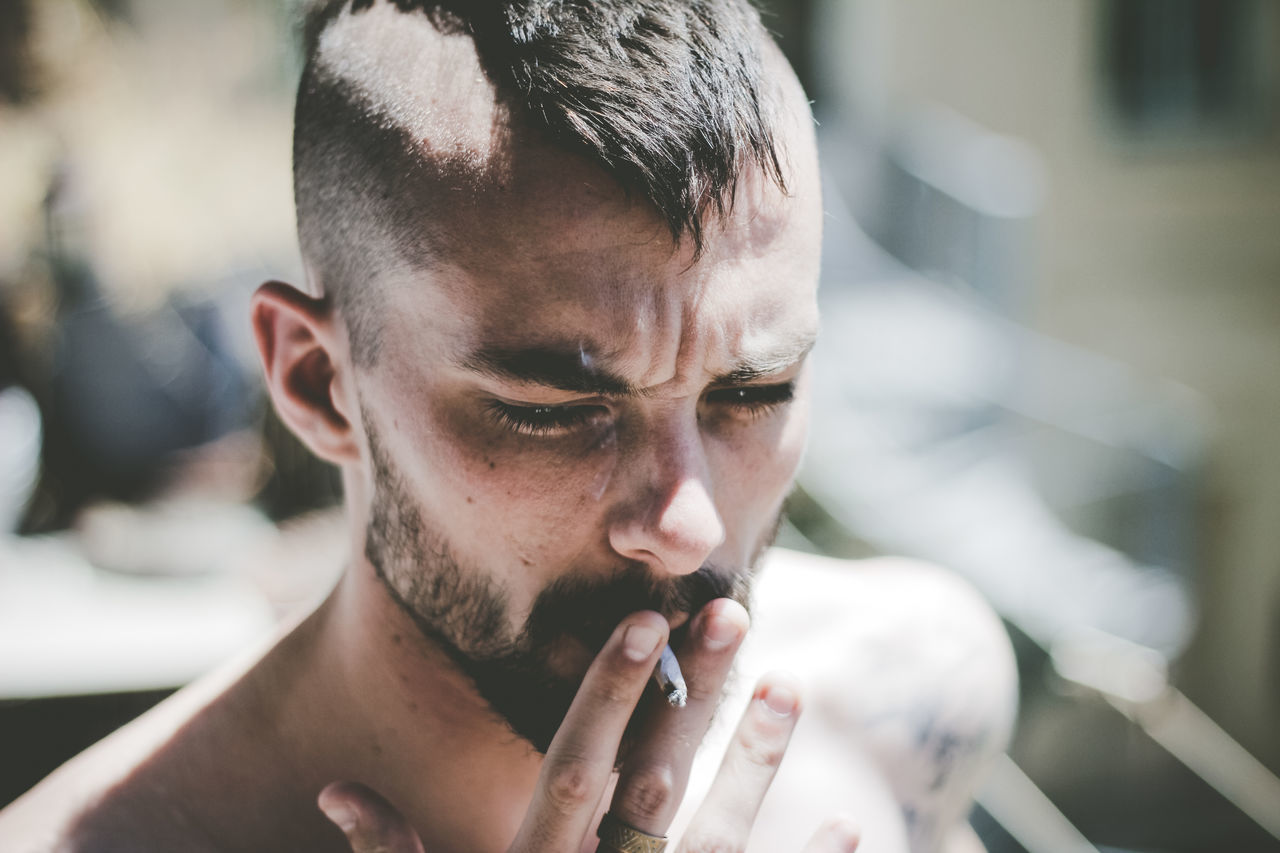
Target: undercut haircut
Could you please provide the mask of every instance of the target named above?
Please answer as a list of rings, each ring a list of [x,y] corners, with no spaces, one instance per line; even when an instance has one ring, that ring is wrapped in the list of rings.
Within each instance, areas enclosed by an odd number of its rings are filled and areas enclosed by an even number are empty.
[[[451,200],[435,198],[441,185],[464,188],[475,177],[457,154],[423,159],[420,136],[408,131],[417,113],[396,111],[397,90],[436,85],[434,80],[379,80],[380,93],[353,84],[341,50],[321,50],[329,35],[375,5],[393,6],[402,14],[425,16],[439,32],[469,36],[507,122],[601,165],[630,195],[647,199],[667,226],[676,245],[687,236],[699,257],[710,212],[722,220],[732,208],[740,176],[755,168],[785,192],[786,185],[776,141],[773,87],[767,86],[761,52],[769,37],[748,0],[319,0],[303,23],[306,58],[295,109],[294,184],[302,256],[346,319],[357,364],[376,360],[380,305],[370,282],[391,263],[426,265]]]

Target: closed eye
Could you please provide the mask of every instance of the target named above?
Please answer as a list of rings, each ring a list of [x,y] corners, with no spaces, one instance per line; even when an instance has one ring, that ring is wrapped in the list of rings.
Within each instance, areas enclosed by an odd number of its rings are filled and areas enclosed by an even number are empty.
[[[795,393],[795,381],[769,385],[754,385],[712,389],[705,393],[704,399],[708,404],[719,407],[729,407],[745,414],[758,416],[791,402]]]
[[[539,437],[567,434],[598,419],[608,411],[604,407],[585,405],[555,406],[533,406],[517,405],[494,400],[488,404],[489,414],[498,425],[518,434]]]

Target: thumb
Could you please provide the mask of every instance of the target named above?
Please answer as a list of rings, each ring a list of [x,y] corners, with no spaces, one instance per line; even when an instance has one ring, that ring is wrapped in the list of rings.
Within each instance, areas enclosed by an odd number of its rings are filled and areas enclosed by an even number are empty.
[[[338,826],[346,836],[354,853],[424,853],[424,849],[416,832],[405,818],[390,802],[368,787],[355,782],[333,782],[322,790],[318,797],[318,806],[328,819]]]

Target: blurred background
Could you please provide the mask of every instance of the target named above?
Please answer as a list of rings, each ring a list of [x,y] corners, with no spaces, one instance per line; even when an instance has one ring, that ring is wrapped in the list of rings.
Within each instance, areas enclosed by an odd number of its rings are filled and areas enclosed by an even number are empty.
[[[1264,0],[970,0],[771,0],[765,16],[814,98],[826,177],[827,234],[816,426],[784,541],[835,555],[907,554],[938,561],[971,579],[1005,618],[1018,653],[1023,695],[1016,742],[985,784],[972,820],[992,852],[1280,850],[1280,354],[1280,5]],[[326,590],[343,561],[336,478],[281,429],[264,401],[246,322],[249,293],[264,279],[299,280],[289,172],[292,93],[299,72],[295,3],[246,0],[0,0],[0,804],[7,803],[67,758],[212,666],[263,637]]]

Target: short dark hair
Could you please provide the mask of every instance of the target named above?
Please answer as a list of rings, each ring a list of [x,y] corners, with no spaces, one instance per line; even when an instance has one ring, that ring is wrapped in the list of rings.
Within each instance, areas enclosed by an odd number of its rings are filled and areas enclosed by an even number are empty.
[[[737,182],[746,169],[757,168],[785,191],[760,50],[768,37],[748,0],[321,0],[305,20],[306,60],[295,108],[294,177],[299,234],[305,259],[321,272],[348,324],[358,360],[370,361],[376,354],[376,306],[356,297],[355,280],[373,273],[370,258],[359,257],[358,246],[389,244],[400,261],[418,262],[431,237],[433,202],[429,193],[410,193],[412,181],[438,179],[448,163],[424,164],[409,133],[319,57],[321,37],[346,12],[355,15],[380,2],[427,17],[441,31],[466,33],[474,42],[480,63],[512,120],[546,136],[554,144],[585,155],[656,209],[677,242],[689,236],[697,258],[703,247],[704,215],[712,209],[719,218],[732,208]]]

